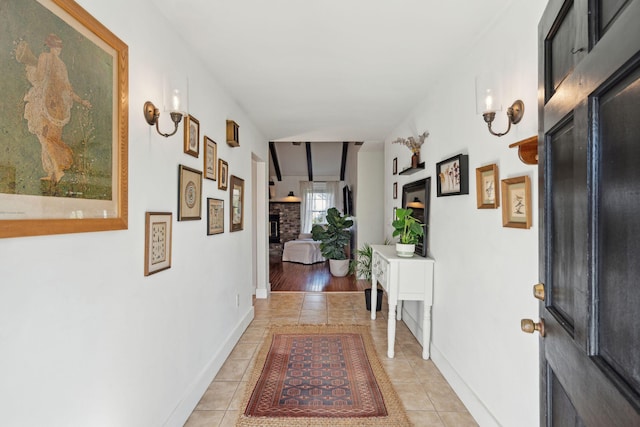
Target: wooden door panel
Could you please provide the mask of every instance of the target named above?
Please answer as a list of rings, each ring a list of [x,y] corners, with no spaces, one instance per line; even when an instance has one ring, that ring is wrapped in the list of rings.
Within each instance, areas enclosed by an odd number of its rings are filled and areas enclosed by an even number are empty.
[[[629,0],[596,0],[592,13],[595,19],[594,28],[596,42],[605,34],[607,30],[613,23],[622,10],[629,2]]]
[[[545,362],[551,370],[580,417],[585,426],[623,427],[640,426],[640,414],[634,406],[611,380],[609,375],[602,368],[595,357],[587,357],[583,348],[573,341],[567,342],[561,339],[562,334],[566,334],[565,328],[552,317],[547,317],[544,322],[547,335],[544,346]],[[553,384],[547,377],[546,389],[542,390],[544,398],[543,405],[555,400]],[[550,426],[565,427],[561,424],[550,424]],[[547,418],[551,418],[551,414],[547,414]]]
[[[551,198],[548,208],[547,216],[549,223],[547,239],[551,255],[550,268],[546,281],[548,297],[546,302],[548,310],[565,328],[570,335],[574,336],[576,318],[580,320],[585,317],[576,312],[576,308],[582,305],[581,301],[585,296],[581,290],[587,282],[587,242],[585,233],[587,229],[587,200],[586,185],[576,185],[576,181],[586,183],[587,171],[586,141],[576,137],[573,113],[547,135],[547,162],[545,181],[549,184],[547,188]]]
[[[637,310],[640,305],[640,287],[638,283],[640,276],[640,222],[638,216],[640,209],[640,110],[640,59],[636,59],[621,75],[604,84],[605,90],[597,91],[593,104],[598,113],[594,115],[594,132],[599,132],[597,152],[599,158],[598,179],[597,228],[598,244],[596,249],[598,257],[596,289],[598,297],[596,331],[597,342],[596,351],[623,382],[623,389],[628,388],[631,393],[630,397],[640,408],[640,321]]]
[[[546,90],[547,96],[547,100],[553,95],[562,82],[570,73],[573,70],[575,57],[571,52],[575,50],[577,39],[576,27],[578,19],[573,1],[566,4],[557,20],[554,24],[546,41],[546,55],[548,60],[546,61],[548,86]]]
[[[551,368],[547,366],[546,374],[547,376],[547,382],[550,386],[549,394],[551,400],[548,402],[550,417],[547,426],[583,427],[584,425],[569,397]]]

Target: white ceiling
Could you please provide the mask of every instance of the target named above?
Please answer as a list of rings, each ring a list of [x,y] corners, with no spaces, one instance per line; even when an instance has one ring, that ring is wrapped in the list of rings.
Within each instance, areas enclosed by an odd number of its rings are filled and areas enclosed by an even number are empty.
[[[476,47],[475,42],[514,0],[197,0],[153,0],[161,11],[207,65],[216,78],[238,102],[262,134],[270,141],[382,141],[428,95],[429,89],[454,61]],[[500,47],[494,46],[495,54],[499,55]]]

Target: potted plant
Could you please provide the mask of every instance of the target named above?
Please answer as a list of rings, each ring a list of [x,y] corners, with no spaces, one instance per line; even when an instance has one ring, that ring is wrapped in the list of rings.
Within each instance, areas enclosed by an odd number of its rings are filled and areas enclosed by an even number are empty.
[[[394,230],[392,235],[393,237],[400,236],[399,241],[396,245],[396,252],[398,256],[405,257],[412,257],[415,250],[415,245],[424,234],[424,225],[417,219],[410,215],[414,211],[410,208],[404,209],[399,207],[396,211],[396,217],[392,224]]]
[[[341,277],[346,276],[349,270],[349,261],[346,255],[345,248],[350,242],[351,235],[349,228],[353,225],[353,221],[346,216],[342,216],[336,208],[334,206],[328,210],[326,215],[327,225],[325,226],[317,224],[312,227],[312,238],[317,241],[320,241],[320,249],[323,256],[329,260],[331,274],[337,277]]]
[[[366,242],[362,247],[356,250],[356,270],[358,278],[366,280],[371,283],[372,275],[372,270],[371,272],[373,251],[372,247]],[[365,302],[366,308],[369,312],[371,309],[371,294],[373,287],[372,283],[372,287],[364,289],[365,297]],[[380,311],[381,309],[382,296],[383,292],[381,289],[377,289],[377,283],[376,288],[378,293],[377,298],[377,304],[376,311]]]

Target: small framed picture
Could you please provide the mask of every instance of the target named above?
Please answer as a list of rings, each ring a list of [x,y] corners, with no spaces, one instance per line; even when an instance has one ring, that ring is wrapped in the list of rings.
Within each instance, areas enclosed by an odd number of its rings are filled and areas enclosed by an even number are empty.
[[[532,223],[531,202],[530,180],[528,176],[519,177],[507,179],[501,181],[501,188],[503,197],[502,216],[504,227],[521,228],[529,229]]]
[[[172,213],[168,212],[146,212],[145,225],[145,256],[144,275],[148,276],[171,267],[171,252],[172,230]]]
[[[398,160],[396,156],[393,160],[392,169],[392,171],[393,175],[397,175],[398,171],[397,166]]]
[[[186,115],[185,119],[184,128],[184,153],[191,155],[195,157],[199,157],[199,121],[191,115]]]
[[[201,220],[202,178],[202,172],[190,168],[179,164],[179,188],[178,211],[178,221],[191,220]]]
[[[494,164],[476,168],[477,209],[497,209],[500,205],[500,189],[499,185],[498,166]]]
[[[437,186],[437,197],[469,194],[468,181],[468,155],[459,154],[436,164]]]
[[[398,187],[397,182],[394,182],[393,185],[393,199],[397,199],[398,193]]]
[[[217,144],[207,136],[204,136],[204,178],[216,181],[217,165]]]
[[[207,198],[207,225],[208,223],[207,231],[207,235],[219,234],[224,232],[224,200],[211,198]]]
[[[231,232],[243,230],[244,202],[244,180],[232,175],[230,179],[230,188],[231,208],[230,212],[231,218]]]
[[[222,159],[218,159],[218,189],[226,191],[228,186],[228,163]]]

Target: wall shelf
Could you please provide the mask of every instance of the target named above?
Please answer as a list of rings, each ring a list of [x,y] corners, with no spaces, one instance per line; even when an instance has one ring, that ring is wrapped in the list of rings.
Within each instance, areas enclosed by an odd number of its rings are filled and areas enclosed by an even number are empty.
[[[538,164],[538,136],[536,135],[531,137],[517,142],[509,145],[509,148],[517,147],[520,160],[525,164],[534,165]]]
[[[239,126],[235,121],[231,120],[226,121],[227,144],[232,147],[239,147]]]
[[[421,162],[423,163],[419,163],[417,167],[413,168],[412,167],[408,168],[405,169],[400,172],[399,171],[399,175],[409,175],[413,174],[417,172],[425,169],[425,162]]]

